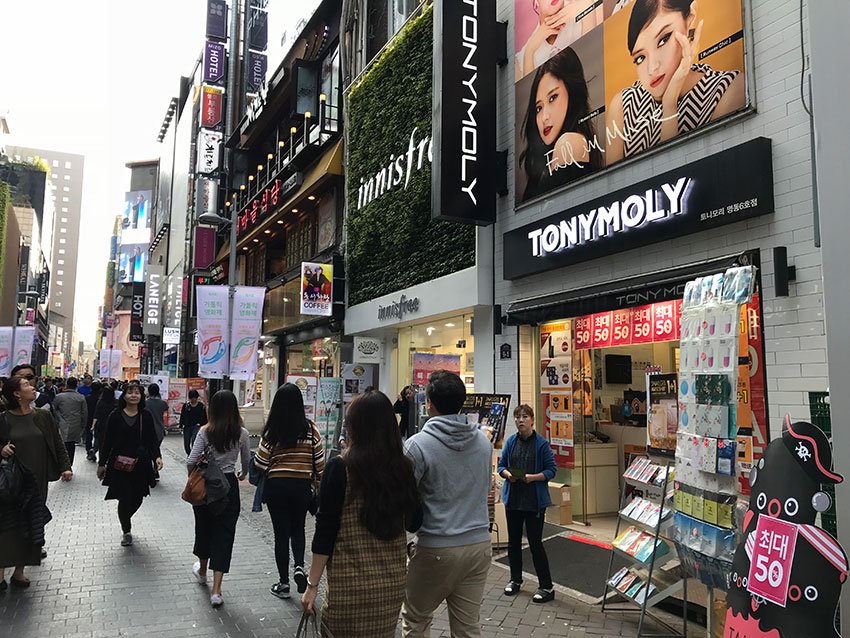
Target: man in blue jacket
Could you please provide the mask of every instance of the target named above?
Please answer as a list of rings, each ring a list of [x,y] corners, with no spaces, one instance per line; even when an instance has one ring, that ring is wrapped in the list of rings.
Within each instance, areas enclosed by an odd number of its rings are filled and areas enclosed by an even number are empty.
[[[544,603],[555,599],[548,560],[542,541],[542,535],[545,511],[552,503],[548,490],[548,481],[554,477],[556,470],[553,452],[546,438],[537,434],[534,428],[534,411],[528,404],[522,404],[515,409],[514,416],[518,432],[507,439],[498,464],[499,475],[506,479],[503,488],[503,494],[508,532],[508,550],[511,578],[504,590],[505,595],[512,596],[519,592],[522,581],[522,532],[525,527],[535,569],[538,578],[539,588],[532,598],[534,603]]]

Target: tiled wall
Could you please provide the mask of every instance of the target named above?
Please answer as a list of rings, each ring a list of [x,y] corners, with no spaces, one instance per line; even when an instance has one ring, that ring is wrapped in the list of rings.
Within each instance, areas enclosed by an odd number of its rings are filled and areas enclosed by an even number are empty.
[[[756,248],[761,250],[764,326],[769,414],[772,437],[780,433],[782,416],[809,419],[807,391],[828,389],[820,251],[814,246],[812,177],[809,119],[800,100],[800,35],[798,3],[790,0],[751,0],[752,36],[747,35],[754,68],[748,79],[757,111],[620,167],[519,210],[513,210],[514,192],[499,199],[495,264],[497,276],[494,301],[505,309],[511,301],[602,282]],[[761,136],[772,138],[776,213],[646,247],[513,281],[502,280],[503,233],[640,180]],[[496,389],[527,401],[532,381],[517,373],[524,352],[531,348],[531,330],[506,327],[496,344],[510,343],[519,360],[497,361]],[[498,71],[498,149],[508,149],[508,183],[513,185],[514,147],[514,60]],[[774,293],[772,247],[787,246],[789,263],[797,267],[797,281],[791,283],[789,297],[777,298]],[[508,22],[508,51],[513,52],[513,0],[497,0],[497,19]]]

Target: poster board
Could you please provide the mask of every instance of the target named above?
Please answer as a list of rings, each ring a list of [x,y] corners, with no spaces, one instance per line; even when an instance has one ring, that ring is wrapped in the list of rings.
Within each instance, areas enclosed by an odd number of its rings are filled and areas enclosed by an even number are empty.
[[[572,321],[543,324],[540,329],[540,368],[541,412],[537,417],[541,434],[550,442],[557,466],[569,469],[574,468],[574,436],[573,431],[575,403],[573,399],[574,384],[573,365],[573,358],[577,351],[573,348]]]
[[[309,420],[316,422],[317,391],[318,387],[318,377],[310,375],[287,375],[285,379],[285,383],[292,383],[301,390],[304,403],[305,414]]]
[[[679,416],[678,411],[678,374],[647,374],[646,386],[648,390],[647,395],[647,448],[650,453],[663,455],[671,457],[675,456]]]
[[[491,428],[490,438],[495,448],[501,448],[509,415],[510,395],[500,394],[468,393],[460,413],[465,414],[470,422]]]
[[[418,385],[423,386],[427,385],[430,374],[438,370],[446,370],[454,373],[460,376],[461,370],[461,355],[455,355],[434,353],[416,352],[413,355],[413,385]]]
[[[329,450],[332,446],[335,431],[340,418],[340,409],[342,398],[342,391],[343,379],[339,377],[319,377],[318,382],[316,412],[316,422],[320,433],[325,443],[325,451]]]
[[[359,364],[349,363],[343,365],[342,375],[343,391],[343,401],[347,403],[353,399],[356,395],[362,392],[368,387],[374,384],[374,364]]]
[[[168,404],[167,427],[177,427],[179,424],[180,415],[183,405],[188,402],[188,392],[193,389],[198,391],[199,395],[199,401],[208,406],[208,399],[206,389],[206,380],[203,378],[172,378],[168,380],[167,392],[162,394]]]

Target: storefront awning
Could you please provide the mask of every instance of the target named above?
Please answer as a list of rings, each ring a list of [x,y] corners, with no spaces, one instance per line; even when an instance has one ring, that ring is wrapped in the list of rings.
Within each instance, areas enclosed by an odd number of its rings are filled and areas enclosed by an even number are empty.
[[[338,176],[343,174],[342,167],[342,140],[339,140],[325,152],[323,156],[318,159],[311,169],[305,172],[302,183],[296,192],[278,208],[278,212],[269,215],[263,223],[256,226],[248,233],[240,237],[237,243],[237,248],[240,248],[254,238],[262,235],[264,229],[268,228],[278,217],[279,211],[287,211],[318,188],[318,186],[330,176]]]
[[[507,325],[532,325],[567,318],[663,301],[682,297],[684,285],[688,280],[722,271],[735,265],[759,265],[758,250],[722,257],[594,285],[516,301],[509,305],[504,320]]]

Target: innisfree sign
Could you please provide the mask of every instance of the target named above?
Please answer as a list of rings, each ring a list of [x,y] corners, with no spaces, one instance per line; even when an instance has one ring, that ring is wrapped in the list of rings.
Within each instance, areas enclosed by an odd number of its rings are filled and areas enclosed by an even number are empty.
[[[399,301],[391,303],[385,306],[378,305],[378,320],[396,319],[401,320],[405,314],[417,312],[420,306],[420,301],[418,297],[408,298],[402,294]]]

